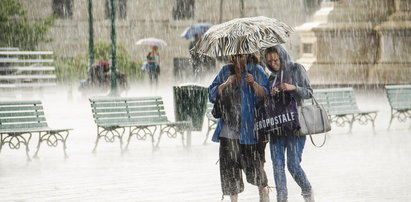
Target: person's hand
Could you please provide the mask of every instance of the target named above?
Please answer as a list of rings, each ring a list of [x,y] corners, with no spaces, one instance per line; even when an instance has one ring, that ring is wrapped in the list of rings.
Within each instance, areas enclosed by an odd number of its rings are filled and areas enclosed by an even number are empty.
[[[251,85],[255,82],[254,79],[253,75],[248,73],[246,73],[245,77],[245,81],[249,84]]]
[[[222,91],[226,86],[236,82],[237,79],[235,75],[232,75],[228,77],[227,80],[218,87],[218,95],[221,95],[222,93]]]
[[[285,83],[281,83],[279,89],[282,91],[291,91],[296,89],[296,86],[295,86],[291,84]]]
[[[236,76],[234,75],[230,75],[227,79],[225,83],[225,84],[229,84],[237,82],[236,81]]]
[[[278,93],[279,91],[279,89],[275,87],[276,88],[271,88],[271,95],[274,95]]]

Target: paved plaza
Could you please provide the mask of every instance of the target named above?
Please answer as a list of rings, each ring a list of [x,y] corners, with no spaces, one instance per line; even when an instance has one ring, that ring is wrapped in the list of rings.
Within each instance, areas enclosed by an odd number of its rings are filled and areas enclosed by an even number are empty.
[[[68,88],[55,89],[35,98],[43,101],[47,120],[51,127],[73,128],[67,141],[69,159],[65,160],[61,145],[56,148],[42,146],[39,153],[39,158],[27,163],[24,149],[12,150],[5,145],[0,155],[0,201],[153,201],[185,201],[216,202],[221,201],[218,156],[218,144],[210,142],[206,145],[202,145],[206,127],[200,132],[192,132],[192,147],[188,150],[183,148],[180,140],[163,137],[158,151],[152,152],[150,140],[140,141],[133,139],[126,154],[121,155],[118,140],[113,144],[102,142],[98,146],[96,154],[91,153],[96,136],[96,126],[93,121],[89,102],[78,93],[75,89],[70,93]],[[315,191],[316,202],[361,202],[396,201],[400,202],[411,201],[411,139],[410,120],[406,123],[394,122],[390,131],[387,131],[390,109],[383,90],[362,90],[355,92],[360,109],[379,109],[376,121],[376,133],[374,134],[371,125],[365,126],[354,124],[353,133],[348,133],[348,126],[341,128],[334,127],[327,135],[327,144],[321,148],[315,148],[307,138],[302,165]],[[164,97],[167,116],[174,118],[172,87],[168,86],[157,90],[143,86],[133,87],[126,96],[136,96],[159,95]],[[288,173],[289,202],[303,201],[299,188]],[[257,188],[246,183],[245,191],[239,195],[240,201],[258,201]],[[269,179],[269,185],[274,187],[271,158],[267,147],[265,168]],[[30,154],[34,155],[38,136],[33,136],[30,145]],[[275,188],[270,193],[271,201],[275,201]],[[321,141],[324,135],[316,135],[314,141]],[[21,97],[13,98],[2,97],[1,100],[22,99]],[[223,201],[229,201],[229,197],[225,197]]]

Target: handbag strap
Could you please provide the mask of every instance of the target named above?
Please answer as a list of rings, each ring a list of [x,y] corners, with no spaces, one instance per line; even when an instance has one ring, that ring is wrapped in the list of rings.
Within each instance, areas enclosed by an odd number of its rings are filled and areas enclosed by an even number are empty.
[[[322,141],[321,145],[318,146],[314,141],[312,135],[308,135],[310,136],[310,139],[312,143],[315,147],[320,148],[324,146],[327,138],[327,133],[325,133],[324,136],[323,143]]]
[[[275,76],[273,83],[271,87],[274,88],[275,87],[278,76],[278,72]],[[280,75],[280,83],[284,82],[283,81],[283,70],[281,70]]]
[[[311,134],[309,134],[310,138],[310,139],[312,143],[315,147],[320,148],[324,146],[326,141],[327,136],[327,132],[326,134],[325,132],[323,142],[319,146],[315,143]],[[310,95],[311,94],[313,102],[315,103],[315,105],[319,106],[319,104],[311,92],[309,90]],[[325,131],[326,125],[324,119],[324,118],[325,117],[321,116],[323,124],[323,127]],[[323,110],[321,107],[320,110]],[[302,113],[303,113],[302,109],[301,112]]]

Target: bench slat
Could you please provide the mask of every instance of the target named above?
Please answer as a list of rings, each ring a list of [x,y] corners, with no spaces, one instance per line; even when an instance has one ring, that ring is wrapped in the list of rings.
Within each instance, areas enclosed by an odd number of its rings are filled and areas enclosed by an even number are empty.
[[[52,55],[53,53],[53,51],[18,51],[18,48],[17,51],[2,51],[1,50],[0,55]]]
[[[0,75],[0,80],[11,80],[28,79],[55,79],[57,78],[56,75]]]
[[[40,104],[40,106],[36,106],[32,105],[34,106],[20,106],[16,107],[18,106],[8,107],[0,107],[0,111],[28,111],[39,110],[43,110],[43,108]]]
[[[28,100],[26,101],[4,101],[0,102],[0,104],[1,106],[6,105],[41,105],[41,102],[39,101]]]
[[[0,128],[0,132],[4,129],[14,129],[31,128],[48,127],[47,124],[48,123],[34,123],[30,124],[19,124],[3,125],[1,123]]]
[[[164,111],[160,111],[160,113],[157,112],[150,112],[132,113],[117,113],[101,114],[102,113],[96,114],[93,116],[96,118],[109,118],[122,117],[126,118],[131,117],[140,117],[151,116],[155,115],[158,116],[159,114],[161,115],[165,115],[165,113]]]
[[[44,116],[44,112],[43,111],[40,111],[36,112],[24,112],[8,113],[0,113],[0,116],[1,118],[6,117],[22,117],[35,116],[39,115],[37,116]]]
[[[130,97],[126,98],[116,97],[112,98],[103,97],[99,98],[91,98],[89,99],[91,103],[100,102],[110,102],[121,101],[121,102],[128,101],[126,102],[132,101],[136,101],[153,100],[158,100],[162,98],[160,97]]]
[[[411,85],[386,85],[385,88],[388,89],[411,89]]]
[[[55,67],[49,66],[39,66],[35,67],[11,67],[1,68],[0,66],[0,72],[16,71],[16,72],[33,71],[54,71],[55,69]]]
[[[96,103],[92,104],[91,103],[92,107],[98,108],[115,107],[123,107],[130,106],[128,107],[137,106],[148,106],[159,105],[163,104],[162,102],[158,101],[154,101],[136,102],[129,101],[127,102],[122,102],[104,103]]]
[[[327,92],[330,93],[345,92],[352,92],[353,90],[353,88],[332,88],[330,89],[314,89],[313,92],[315,93],[319,92],[317,93],[323,93]]]
[[[55,61],[52,59],[14,59],[0,58],[0,63],[52,63]]]
[[[123,119],[97,119],[96,122],[98,124],[114,124],[114,125],[118,124],[135,123],[152,123],[168,121],[166,117],[160,117],[154,118],[154,117],[152,118],[135,118],[127,119],[127,121],[126,121]]]
[[[147,107],[125,108],[103,108],[93,109],[93,113],[107,113],[124,112],[144,112],[153,111],[164,110],[164,107],[162,106],[158,106],[160,107]]]
[[[44,122],[46,121],[45,117],[40,117],[24,118],[13,118],[9,117],[6,119],[0,119],[0,121],[2,124],[7,123],[15,123],[13,124],[17,123],[34,122],[40,123],[38,122]]]
[[[13,84],[0,84],[0,88],[19,88],[36,87],[50,87],[58,85],[55,83],[15,83]]]

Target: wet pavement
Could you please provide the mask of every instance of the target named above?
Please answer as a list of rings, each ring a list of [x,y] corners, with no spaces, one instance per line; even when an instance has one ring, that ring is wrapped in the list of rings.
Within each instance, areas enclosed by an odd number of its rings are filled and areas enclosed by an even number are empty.
[[[96,126],[93,121],[89,102],[74,89],[70,94],[68,88],[60,88],[36,97],[43,101],[47,120],[51,127],[73,128],[67,141],[69,159],[65,160],[61,144],[56,148],[42,146],[39,153],[39,158],[27,163],[24,149],[11,150],[5,145],[0,155],[0,201],[205,201],[221,201],[221,195],[218,159],[218,144],[210,142],[206,145],[202,145],[205,135],[205,125],[202,132],[193,132],[191,150],[183,149],[180,139],[163,138],[158,151],[152,152],[150,140],[142,141],[132,140],[127,153],[121,155],[118,141],[110,144],[103,142],[99,144],[96,155],[91,153],[96,136]],[[376,121],[376,133],[374,134],[371,125],[365,126],[354,124],[353,133],[348,133],[348,126],[341,128],[333,126],[332,131],[327,134],[327,143],[323,148],[315,148],[307,138],[302,165],[315,191],[316,201],[323,202],[340,202],[411,201],[411,139],[410,120],[405,123],[394,122],[390,131],[387,131],[390,112],[389,105],[383,90],[362,90],[356,91],[358,106],[362,109],[379,109]],[[174,118],[172,89],[172,85],[148,92],[148,87],[135,85],[126,96],[136,96],[159,95],[164,97],[167,116]],[[290,202],[303,201],[299,188],[287,172]],[[239,195],[240,201],[258,201],[257,188],[246,183],[245,191]],[[267,147],[265,168],[269,179],[269,185],[274,186],[270,155]],[[30,155],[34,154],[38,136],[33,136],[30,145]],[[325,135],[316,135],[313,140],[320,142]],[[271,189],[271,201],[275,201],[275,189]],[[17,95],[17,98],[1,98],[1,100],[23,99]],[[228,196],[222,201],[230,201]]]

